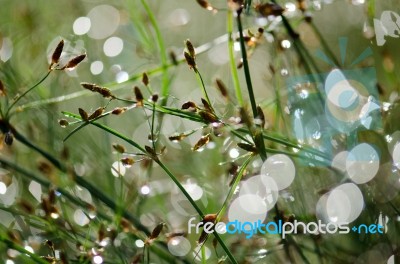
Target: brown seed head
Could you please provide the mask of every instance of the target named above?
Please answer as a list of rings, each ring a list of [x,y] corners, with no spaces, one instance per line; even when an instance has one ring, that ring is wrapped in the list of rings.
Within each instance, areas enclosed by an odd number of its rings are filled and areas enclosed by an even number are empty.
[[[73,58],[69,61],[68,62],[62,69],[72,69],[74,68],[81,62],[86,58],[86,54],[82,54],[82,55],[77,56]]]
[[[186,41],[185,39],[185,45],[186,49],[190,56],[194,59],[196,58],[195,50],[193,45],[188,38]]]
[[[197,69],[196,65],[197,66],[194,58],[186,51],[184,52],[184,56],[188,65],[190,68],[191,69],[197,70],[195,69]]]
[[[158,101],[159,95],[157,94],[153,94],[151,97],[151,101],[154,103],[156,103]]]
[[[153,230],[150,236],[149,235],[149,239],[154,239],[158,238],[158,237],[160,234],[165,225],[165,223],[161,222],[163,223],[159,223]]]
[[[256,6],[256,9],[260,14],[261,15],[265,17],[271,16],[281,16],[285,10],[286,9],[277,4],[273,3],[266,3],[264,4],[260,4]]]
[[[146,152],[149,154],[152,159],[157,159],[157,154],[155,150],[151,147],[146,145],[145,148]]]
[[[176,56],[175,52],[171,51],[169,52],[169,56],[172,62],[175,66],[179,64],[177,59]]]
[[[212,11],[212,8],[210,4],[209,5],[208,1],[204,0],[196,0],[199,5],[204,8],[208,10],[209,10],[210,7],[211,9]]]
[[[217,215],[218,214],[208,214],[204,216],[202,222],[206,223],[207,222],[215,222]]]
[[[257,153],[257,148],[253,145],[252,145],[245,143],[238,143],[238,145],[237,143],[238,147],[245,150],[253,153]]]
[[[101,87],[93,83],[82,82],[80,83],[82,87],[88,90],[96,92],[97,91],[101,89]]]
[[[260,120],[261,124],[260,123],[261,128],[264,128],[265,126],[265,116],[261,107],[259,106],[257,106],[257,118]]]
[[[210,134],[208,134],[203,136],[202,136],[192,149],[193,151],[197,151],[198,150],[205,145],[210,141]]]
[[[228,98],[228,91],[225,85],[222,81],[223,80],[217,79],[216,80],[216,84],[219,91],[221,93],[223,97]]]
[[[69,123],[66,119],[60,119],[58,122],[60,126],[65,128],[66,127],[70,124]]]
[[[100,107],[96,109],[88,118],[88,120],[92,120],[97,118],[98,117],[104,112],[104,108],[102,107]]]
[[[191,101],[189,101],[185,102],[184,104],[182,104],[181,108],[182,110],[186,110],[190,108],[197,108],[196,104],[195,103]]]
[[[112,110],[112,114],[117,115],[119,115],[125,112],[127,109],[126,107],[121,107],[123,108],[119,107],[116,107],[116,108]]]
[[[187,137],[186,136],[186,135],[182,133],[181,134],[173,135],[169,137],[169,140],[175,142],[177,142],[182,140]]]
[[[199,114],[203,119],[206,123],[210,123],[219,122],[219,121],[218,117],[214,114],[208,111],[201,110],[200,112],[199,110]]]
[[[78,109],[78,110],[81,117],[83,121],[87,121],[88,119],[88,115],[86,111],[81,108]]]
[[[132,158],[126,157],[124,158],[122,158],[121,161],[124,166],[132,166],[135,162]]]
[[[52,60],[50,65],[49,67],[50,69],[53,65],[58,63],[60,59],[62,51],[63,51],[64,44],[64,40],[61,40],[58,44],[52,55],[51,61]]]
[[[142,76],[142,81],[145,86],[148,86],[149,84],[149,80],[148,75],[144,72]]]
[[[121,154],[126,152],[126,151],[125,147],[119,144],[113,144],[112,146],[114,150]]]
[[[144,98],[142,93],[140,89],[138,88],[140,87],[135,86],[134,89],[135,97],[138,105],[142,106],[143,104],[143,100]]]
[[[93,92],[99,93],[100,94],[105,98],[114,98],[114,96],[108,88],[102,87],[96,84],[84,82],[82,82],[81,85],[84,88]]]
[[[205,109],[210,112],[211,112],[212,114],[213,110],[210,104],[203,98],[201,98],[202,103]]]
[[[99,92],[104,98],[109,98],[114,97],[114,96],[108,88],[104,88],[104,87],[100,89]]]

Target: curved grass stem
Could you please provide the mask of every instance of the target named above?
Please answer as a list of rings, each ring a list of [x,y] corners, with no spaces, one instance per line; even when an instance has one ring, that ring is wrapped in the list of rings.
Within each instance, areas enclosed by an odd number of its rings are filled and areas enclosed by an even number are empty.
[[[203,95],[204,95],[207,102],[210,106],[212,109],[212,105],[207,92],[202,76],[200,72],[196,67],[194,70],[196,74],[196,77],[199,83],[201,88],[202,88]]]
[[[10,105],[7,110],[5,116],[7,120],[7,118],[8,116],[10,111],[19,101],[22,98],[31,91],[38,86],[48,77],[51,72],[51,70],[49,70],[38,82],[28,89],[23,93],[16,98]]]

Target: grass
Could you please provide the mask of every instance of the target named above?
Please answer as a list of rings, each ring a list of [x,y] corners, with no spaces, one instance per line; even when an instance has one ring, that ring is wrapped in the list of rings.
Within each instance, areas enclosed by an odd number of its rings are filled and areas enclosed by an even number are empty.
[[[399,247],[397,235],[399,227],[398,169],[393,150],[400,138],[397,134],[398,101],[396,95],[398,84],[392,76],[398,64],[389,39],[380,65],[379,47],[373,47],[377,63],[366,60],[350,70],[359,71],[368,66],[374,66],[378,73],[376,78],[365,76],[358,82],[371,78],[373,96],[382,114],[372,118],[370,130],[360,125],[350,131],[330,134],[335,123],[324,122],[309,138],[305,136],[330,100],[324,89],[325,77],[332,69],[315,59],[315,44],[338,68],[340,59],[335,44],[341,36],[332,37],[323,30],[324,26],[351,28],[346,22],[323,19],[339,8],[338,4],[324,5],[323,11],[297,5],[295,14],[290,12],[291,4],[283,1],[184,1],[182,6],[143,0],[116,4],[124,20],[116,33],[127,42],[135,43],[135,51],[124,49],[123,55],[108,59],[95,48],[102,41],[81,36],[91,49],[69,54],[74,40],[65,39],[50,47],[51,66],[44,65],[45,49],[40,50],[40,60],[18,62],[13,58],[0,67],[0,129],[3,139],[0,157],[0,181],[5,187],[7,197],[16,196],[10,205],[0,205],[0,215],[4,220],[0,227],[0,259],[8,263],[331,263],[367,262],[372,258],[386,263],[390,257],[398,258]],[[323,218],[327,202],[319,199],[335,194],[336,187],[352,183],[361,194],[363,206],[350,225],[371,224],[387,221],[388,232],[384,234],[292,234],[285,237],[277,234],[258,234],[247,240],[243,234],[188,234],[187,220],[193,216],[200,222],[231,222],[232,207],[248,180],[254,179],[265,169],[261,166],[277,153],[291,158],[295,167],[294,182],[278,192],[277,204],[264,215],[266,222],[315,222]],[[362,143],[369,143],[380,154],[375,179],[360,184],[334,163],[336,154]],[[130,75],[122,82],[114,81],[106,70],[98,76],[91,75],[87,62],[102,60],[106,66],[118,65]],[[286,87],[290,77],[307,76],[310,84],[298,83],[298,87]],[[365,17],[370,20],[379,11],[376,3],[369,5]],[[34,53],[33,48],[23,50],[23,42],[15,47],[14,53]],[[359,37],[354,47],[349,46],[348,51],[356,52],[366,41]],[[356,199],[349,199],[350,215],[357,212]],[[285,168],[280,168],[277,183],[289,176]],[[79,78],[70,78],[68,68],[75,68]],[[195,21],[188,30],[184,23],[188,17]],[[225,54],[212,53],[222,43]],[[56,34],[42,36],[47,45]],[[359,12],[351,3],[345,3],[346,8]],[[41,190],[32,190],[33,182],[41,185]],[[76,0],[76,5],[85,10],[86,6]],[[282,40],[289,41],[290,47],[282,46]],[[14,4],[16,8],[36,8]],[[72,18],[82,16],[72,10]],[[42,199],[33,199],[35,191]],[[118,162],[117,168],[110,168],[114,162]],[[19,189],[15,194],[10,193],[12,188]],[[376,91],[376,83],[384,90]],[[182,248],[174,248],[178,240]]]

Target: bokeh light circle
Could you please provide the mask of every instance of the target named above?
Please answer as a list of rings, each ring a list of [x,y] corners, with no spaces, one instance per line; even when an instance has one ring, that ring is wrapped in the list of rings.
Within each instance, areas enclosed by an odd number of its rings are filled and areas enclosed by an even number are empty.
[[[261,173],[265,175],[270,176],[276,183],[278,190],[282,190],[290,186],[293,181],[295,177],[295,167],[293,161],[287,156],[283,154],[277,154],[269,157],[263,164],[261,169]]]
[[[362,211],[364,206],[364,199],[362,193],[357,185],[353,183],[347,183],[340,185],[328,193],[323,195],[319,200],[316,207],[316,211],[317,217],[326,223],[337,223],[352,222],[358,218]]]
[[[263,199],[259,196],[254,194],[244,194],[246,195],[241,195],[236,198],[231,204],[228,211],[228,217],[229,221],[233,221],[246,222],[255,222],[259,221],[263,222],[266,217],[268,209],[267,205]]]
[[[99,5],[90,10],[87,16],[91,22],[91,26],[88,32],[88,36],[94,39],[103,39],[108,37],[114,33],[118,27],[120,22],[120,15],[118,10],[112,6],[108,5]]]
[[[103,46],[103,50],[106,56],[110,57],[114,57],[118,55],[122,52],[124,44],[122,39],[117,37],[109,37],[105,42]]]
[[[168,249],[171,253],[173,255],[182,257],[187,255],[190,251],[191,249],[191,245],[189,241],[189,240],[184,237],[180,236],[176,236],[178,237],[174,237],[169,240],[167,245],[168,247]]]
[[[273,178],[265,175],[256,175],[242,182],[240,189],[239,196],[250,195],[256,195],[260,197],[264,201],[268,211],[276,204],[278,197],[278,188],[276,183]]]
[[[73,30],[76,35],[83,35],[87,33],[90,30],[91,26],[91,20],[87,17],[80,17],[76,19],[73,24]]]
[[[379,169],[379,155],[375,149],[370,145],[366,143],[361,143],[352,149],[349,153],[346,162],[346,170],[348,175],[352,181],[358,184],[362,184],[368,182],[374,178]]]

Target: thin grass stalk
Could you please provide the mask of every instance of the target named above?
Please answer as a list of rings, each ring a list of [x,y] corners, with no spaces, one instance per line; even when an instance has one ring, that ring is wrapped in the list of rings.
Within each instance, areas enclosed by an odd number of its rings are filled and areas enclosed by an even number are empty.
[[[250,72],[247,56],[247,53],[244,41],[243,30],[241,18],[242,8],[237,13],[237,17],[238,29],[240,37],[240,42],[242,57],[244,72],[250,100],[252,110],[254,118],[257,118],[258,114],[255,98],[253,90]],[[263,161],[267,158],[264,141],[262,136],[262,132],[263,128],[257,125],[257,129],[254,131],[253,136],[254,142],[261,157]]]
[[[194,70],[196,74],[196,77],[202,90],[203,94],[204,95],[207,102],[210,106],[212,109],[212,105],[207,92],[202,76],[199,70],[197,68],[195,69]]]
[[[228,42],[228,46],[230,65],[233,83],[237,101],[240,107],[244,107],[244,103],[242,94],[240,84],[238,73],[235,61],[234,50],[233,29],[233,25],[234,21],[233,16],[233,11],[229,9],[227,12],[227,24]]]
[[[217,222],[222,218],[225,213],[229,203],[237,187],[240,182],[245,171],[248,165],[252,159],[254,155],[250,155],[244,162],[239,170],[231,187],[229,190],[229,191],[222,206],[217,215],[216,222]]]
[[[142,3],[148,15],[153,28],[154,28],[156,35],[156,39],[161,57],[162,81],[161,96],[160,105],[163,106],[167,105],[168,97],[170,89],[170,79],[168,73],[168,69],[169,67],[167,57],[167,52],[165,47],[163,38],[159,29],[157,21],[151,9],[145,0],[141,0]],[[163,123],[163,114],[160,112],[158,122],[158,131],[160,131]],[[153,142],[154,147],[156,142]]]
[[[7,110],[5,114],[5,118],[7,119],[10,111],[19,101],[22,98],[28,93],[34,89],[38,86],[48,77],[51,72],[50,69],[38,82],[28,89],[23,93],[16,98],[10,105]]]
[[[169,84],[168,67],[168,63],[166,50],[161,32],[158,26],[158,23],[151,9],[145,0],[141,0],[142,5],[145,9],[156,35],[156,40],[160,54],[161,58],[162,70],[163,74],[162,75],[162,83],[161,96],[162,98],[161,105],[166,105],[169,92],[170,88]]]
[[[240,45],[242,57],[243,66],[245,77],[251,105],[252,111],[254,117],[257,116],[257,107],[254,94],[253,89],[251,78],[250,71],[248,63],[246,48],[245,46],[243,32],[243,28],[241,18],[241,14],[242,10],[237,11],[237,18],[238,28],[240,40]]]

